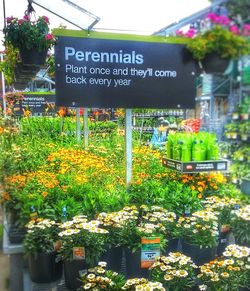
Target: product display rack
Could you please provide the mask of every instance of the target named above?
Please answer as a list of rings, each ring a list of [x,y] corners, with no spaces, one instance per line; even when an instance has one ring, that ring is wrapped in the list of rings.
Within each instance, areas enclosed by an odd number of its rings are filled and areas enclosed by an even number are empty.
[[[162,161],[163,166],[164,166],[170,169],[175,170],[182,173],[198,173],[202,172],[221,171],[227,171],[228,169],[228,161],[226,160],[221,160],[201,161],[196,161],[184,162],[177,160],[165,158],[163,158]]]

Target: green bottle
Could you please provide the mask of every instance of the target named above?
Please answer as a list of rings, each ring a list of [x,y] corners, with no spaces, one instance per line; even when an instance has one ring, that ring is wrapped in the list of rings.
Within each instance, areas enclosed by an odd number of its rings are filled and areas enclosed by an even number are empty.
[[[202,160],[202,156],[201,152],[200,143],[196,140],[193,141],[192,150],[192,161],[200,161]]]
[[[189,145],[186,139],[183,143],[182,141],[181,150],[181,161],[186,162],[192,161],[191,160],[191,150]]]

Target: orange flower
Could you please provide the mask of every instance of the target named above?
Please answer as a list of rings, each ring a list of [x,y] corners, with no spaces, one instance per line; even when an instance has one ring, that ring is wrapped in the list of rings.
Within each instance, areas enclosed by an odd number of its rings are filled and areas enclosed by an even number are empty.
[[[191,190],[195,190],[195,186],[193,185],[190,186]]]
[[[201,192],[203,191],[203,187],[199,186],[201,187],[198,187],[198,191]]]
[[[203,196],[200,192],[198,195],[199,200],[200,198],[201,200]]]

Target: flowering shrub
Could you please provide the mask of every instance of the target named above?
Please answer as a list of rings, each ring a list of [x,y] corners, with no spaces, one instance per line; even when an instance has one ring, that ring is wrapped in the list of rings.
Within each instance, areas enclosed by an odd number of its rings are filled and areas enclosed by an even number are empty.
[[[82,275],[81,274],[81,279],[82,285],[80,289],[81,290],[99,291],[103,290],[110,291],[114,291],[121,290],[123,285],[124,285],[125,281],[124,277],[121,275],[109,270],[106,270],[106,262],[99,262],[97,266],[88,270],[86,274]]]
[[[36,49],[39,51],[50,49],[54,45],[55,41],[54,37],[49,31],[49,21],[48,17],[44,16],[38,17],[38,19],[32,22],[29,16],[25,15],[22,19],[20,19],[13,17],[7,17],[7,25],[4,29],[5,37],[5,43],[9,43],[13,45],[13,47],[20,49],[28,49],[26,50]]]
[[[131,279],[128,279],[125,284],[121,289],[121,290],[136,291],[140,291],[138,290],[145,291],[149,290],[152,291],[163,291],[167,290],[163,287],[162,283],[156,282],[151,282],[144,278],[135,278]]]
[[[58,239],[57,230],[57,225],[54,221],[47,219],[38,218],[34,220],[32,220],[26,225],[27,231],[27,233],[24,240],[24,244],[25,252],[28,254],[47,253],[49,253],[55,250],[55,244]]]
[[[237,210],[233,210],[232,213],[232,224],[233,232],[238,243],[250,245],[250,205],[248,205],[244,207]]]
[[[162,283],[166,290],[174,290],[176,291],[187,290],[195,285],[195,280],[194,282],[195,274],[195,270],[197,267],[193,262],[190,257],[188,257],[178,252],[176,253],[170,253],[168,257],[161,257],[156,259],[155,263],[151,266],[150,271],[150,278],[154,280]]]
[[[217,244],[218,231],[218,227],[217,216],[212,212],[208,210],[202,210],[194,213],[189,217],[180,217],[176,226],[180,228],[180,234],[183,239],[192,244],[204,247],[208,247],[212,248],[216,246]]]
[[[60,251],[61,256],[65,260],[73,260],[73,251],[75,247],[83,247],[85,251],[85,259],[87,264],[93,267],[103,253],[108,231],[98,227],[100,223],[96,220],[88,221],[85,215],[80,215],[75,217],[70,221],[68,221],[59,225],[62,231],[58,233],[60,238],[61,238],[62,244]]]
[[[250,249],[246,247],[243,247],[235,245],[229,245],[223,254],[224,258],[220,258],[210,262],[200,267],[200,273],[198,277],[202,282],[203,284],[199,286],[199,290],[209,290],[213,291],[222,290],[234,291],[239,290],[240,287],[245,287],[249,286],[250,280],[249,262],[250,254]]]

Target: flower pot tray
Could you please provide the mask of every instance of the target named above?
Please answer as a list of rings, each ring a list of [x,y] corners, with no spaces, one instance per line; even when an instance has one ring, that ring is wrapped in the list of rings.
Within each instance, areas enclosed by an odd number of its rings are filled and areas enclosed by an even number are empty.
[[[228,169],[228,161],[223,159],[218,160],[214,160],[198,161],[197,162],[193,161],[188,162],[184,162],[177,160],[165,158],[163,158],[162,161],[163,166],[182,173],[198,173],[202,172],[221,171],[227,171]]]

